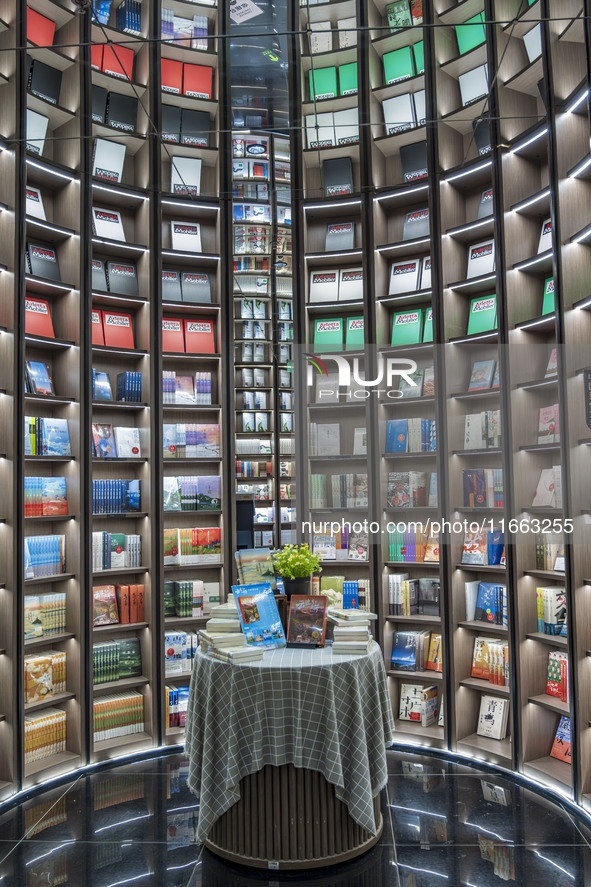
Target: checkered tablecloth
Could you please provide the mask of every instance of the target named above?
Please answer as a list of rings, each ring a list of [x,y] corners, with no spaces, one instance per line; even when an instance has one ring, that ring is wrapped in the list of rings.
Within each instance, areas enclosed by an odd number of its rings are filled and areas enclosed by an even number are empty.
[[[333,655],[330,647],[313,650],[280,649],[266,652],[262,661],[239,665],[231,665],[214,660],[198,652],[192,674],[186,724],[186,750],[190,763],[188,784],[201,801],[197,840],[202,841],[218,818],[240,799],[240,779],[269,765],[278,766],[291,763],[298,767],[320,771],[335,788],[337,797],[346,804],[353,819],[371,834],[377,834],[372,801],[387,782],[386,744],[391,742],[394,726],[381,649],[373,641],[368,656]]]

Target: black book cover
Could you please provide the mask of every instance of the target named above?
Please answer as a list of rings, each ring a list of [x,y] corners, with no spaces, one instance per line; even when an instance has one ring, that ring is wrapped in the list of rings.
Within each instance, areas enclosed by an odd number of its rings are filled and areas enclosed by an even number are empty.
[[[61,281],[59,268],[56,251],[49,246],[27,243],[27,250],[30,266],[30,273],[35,276]]]
[[[62,72],[37,60],[32,61],[30,71],[28,75],[28,88],[31,93],[55,105],[58,105],[61,87],[62,77]]]
[[[353,193],[353,175],[352,162],[350,158],[337,158],[323,161],[323,166],[325,195],[329,197],[336,197]]]
[[[479,156],[489,153],[491,150],[491,144],[490,123],[487,115],[483,115],[482,117],[472,121],[473,133]]]
[[[184,272],[182,275],[181,285],[182,289],[182,298],[183,302],[198,303],[211,303],[211,287],[209,274],[205,272]]]
[[[404,182],[414,182],[427,178],[428,174],[427,157],[427,145],[426,141],[422,141],[415,143],[401,146],[400,152]]]
[[[106,118],[106,113],[107,99],[108,95],[107,90],[101,87],[93,85],[92,88],[92,121],[98,123],[105,124]]]
[[[162,301],[182,301],[182,297],[180,276],[180,272],[172,270],[162,270]]]
[[[96,259],[91,259],[91,272],[92,270],[91,286],[93,291],[103,292],[107,292],[107,286],[104,263],[102,260]]]
[[[206,112],[187,109],[182,109],[181,126],[181,143],[192,146],[209,146],[210,121],[209,114]]]
[[[138,100],[133,96],[128,96],[117,93],[110,92],[108,96],[106,118],[107,125],[125,132],[135,132],[136,127]]]
[[[109,261],[107,264],[107,280],[110,293],[133,296],[138,296],[138,285],[136,267],[133,263],[121,261]]]
[[[180,143],[181,133],[181,109],[167,104],[162,104],[162,139],[164,142],[177,144]]]

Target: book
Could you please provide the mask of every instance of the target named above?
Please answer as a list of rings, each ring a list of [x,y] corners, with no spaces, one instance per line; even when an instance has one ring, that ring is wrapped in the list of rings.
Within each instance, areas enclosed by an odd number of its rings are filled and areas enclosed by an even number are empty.
[[[493,359],[479,361],[475,361],[473,365],[468,387],[468,391],[472,391],[486,389],[490,388],[493,379],[496,361]]]
[[[364,341],[365,320],[363,316],[358,317],[350,317],[346,318],[345,343],[346,350],[358,350],[363,349],[365,340]]]
[[[325,302],[328,303],[334,302],[339,300],[339,270],[310,271],[310,277],[308,299],[309,303]]]
[[[122,242],[126,241],[125,235],[120,212],[113,210],[105,209],[92,206],[92,219],[94,232],[97,237]]]
[[[30,273],[35,276],[57,281],[61,280],[58,260],[56,250],[46,245],[27,243],[27,255],[30,268]]]
[[[565,716],[561,716],[552,745],[550,752],[550,756],[554,757],[569,764],[572,763],[571,742],[570,717]]]
[[[468,19],[462,25],[456,25],[455,29],[458,46],[459,54],[463,55],[485,42],[486,38],[486,33],[484,21],[484,13],[480,12]]]
[[[529,61],[531,64],[542,55],[541,25],[537,24],[523,35],[523,40]]]
[[[427,144],[424,140],[408,145],[402,145],[400,148],[400,156],[402,165],[403,179],[405,183],[420,181],[428,176],[427,148]]]
[[[26,185],[25,190],[25,211],[26,215],[44,220],[46,220],[46,216],[42,196],[40,189],[30,185]]]
[[[26,148],[32,153],[41,156],[43,152],[49,121],[47,117],[32,110],[27,107],[26,114]]]
[[[466,277],[469,279],[494,272],[495,268],[495,244],[494,238],[475,244],[469,248],[467,272]]]
[[[414,103],[410,93],[406,93],[401,95],[382,100],[382,108],[386,135],[391,135],[401,133],[417,126]]]
[[[408,0],[397,0],[386,5],[385,10],[388,25],[392,34],[403,28],[411,27],[413,22]]]
[[[496,329],[497,325],[496,302],[496,295],[484,297],[477,297],[471,300],[467,331],[467,335],[472,335]]]
[[[198,253],[202,253],[202,248],[200,228],[200,224],[181,221],[171,221],[171,241],[172,249],[185,252]]]
[[[116,294],[131,296],[135,296],[139,295],[138,282],[136,268],[135,264],[130,262],[114,261],[108,261],[106,268],[106,279],[109,292]]]
[[[211,290],[211,281],[209,273],[205,272],[181,272],[181,285],[182,301],[188,303],[211,303],[212,299]]]
[[[400,48],[383,54],[383,62],[385,85],[390,85],[412,77],[415,75],[414,57],[411,46],[404,46]]]
[[[552,277],[545,280],[544,285],[542,307],[541,315],[544,316],[555,312],[555,293],[554,278]]]
[[[334,197],[352,194],[354,189],[353,180],[353,171],[352,162],[349,157],[323,160],[322,168],[325,196],[330,197]]]
[[[309,115],[306,115],[305,120],[307,145],[308,149],[320,149],[336,145],[336,139],[334,125],[334,118],[332,112],[326,112]]]
[[[340,65],[338,69],[339,95],[344,96],[355,95],[358,91],[358,81],[357,62],[348,63]],[[344,35],[352,32],[341,32],[339,35],[339,43]]]
[[[407,311],[394,313],[392,327],[391,345],[399,345],[415,344],[421,342],[422,318],[422,309],[414,309]]]
[[[552,224],[551,219],[546,219],[542,224],[538,248],[538,254],[542,253],[548,250],[552,249]]]
[[[208,66],[184,63],[183,68],[182,89],[183,95],[194,98],[207,99],[212,99],[213,79],[213,68]]]
[[[559,404],[557,403],[546,407],[540,407],[539,411],[538,434],[537,443],[540,445],[560,442]]]
[[[101,180],[113,183],[118,183],[122,181],[123,170],[124,166],[126,151],[126,146],[110,140],[96,138],[94,145],[92,175]]]
[[[308,35],[310,50],[310,54],[318,54],[324,52],[328,52],[332,50],[332,34],[330,21],[322,21],[318,22],[309,22],[310,33]]]
[[[392,263],[390,275],[390,281],[388,295],[394,295],[403,293],[418,291],[421,266],[421,260],[413,258]]]
[[[328,224],[326,229],[325,246],[326,252],[335,251],[341,252],[354,249],[355,229],[355,224],[352,220],[351,222],[341,222]]]
[[[185,352],[190,353],[194,353],[215,354],[214,321],[201,317],[196,317],[183,320],[183,324]]]
[[[270,583],[261,582],[256,584],[231,586],[239,613],[242,626],[242,630],[246,637],[247,647],[252,645],[272,648],[285,646],[286,641],[277,606]]]
[[[330,318],[328,319],[316,319],[314,323],[314,347],[316,351],[326,351],[326,352],[343,350],[344,344],[344,324],[342,318]]]
[[[494,696],[486,695],[482,695],[481,700],[478,721],[477,734],[486,737],[499,740],[504,739],[506,735],[509,710],[509,700]]]
[[[359,144],[359,126],[358,109],[355,107],[333,112],[333,121],[336,144],[339,146]]]
[[[185,353],[185,346],[182,320],[174,318],[162,317],[162,348],[163,352],[172,352]]]
[[[92,423],[92,434],[94,449],[94,454],[96,458],[117,458],[117,452],[113,428],[112,424],[98,423]]]
[[[42,395],[54,395],[54,389],[49,368],[45,362],[32,360],[27,360],[25,364],[26,370],[26,375],[31,393]]]
[[[177,108],[170,108],[170,116],[167,115],[172,136],[180,135],[180,143],[194,147],[205,147],[209,146],[210,134],[210,117],[207,111],[199,111],[187,108],[183,108],[180,116],[180,134],[176,128],[177,124],[177,116],[171,112],[181,111]],[[164,110],[165,106],[163,104],[163,131],[164,129]]]
[[[458,77],[462,104],[464,107],[469,104],[487,95],[489,90],[488,83],[488,66],[484,64],[464,73],[460,73]]]
[[[326,632],[326,620],[328,604],[328,598],[324,595],[294,595],[289,598],[290,603],[287,639],[287,643],[310,644],[323,646]]]
[[[107,372],[97,371],[93,367],[93,400],[104,402],[109,402],[113,401],[113,396],[109,374]]]
[[[337,74],[336,67],[332,66],[324,68],[312,68],[309,72],[310,101],[317,101],[337,97]]]
[[[99,259],[93,258],[91,261],[91,285],[93,291],[103,292],[107,292],[108,290],[105,266],[103,261]]]
[[[201,169],[202,163],[200,159],[180,156],[173,156],[171,159],[171,192],[178,196],[198,196],[200,192],[201,174]]]
[[[555,486],[554,470],[551,468],[541,470],[536,490],[532,504],[532,507],[556,507]]]
[[[96,626],[119,623],[119,619],[115,586],[111,585],[103,586],[93,587],[92,591],[93,609],[93,625]]]
[[[108,91],[105,115],[105,125],[121,131],[131,133],[135,132],[138,112],[138,101],[136,97]],[[118,46],[118,52],[124,47]]]
[[[102,313],[102,318],[104,341],[105,346],[109,346],[117,348],[122,348],[135,349],[131,315],[123,312],[112,312],[105,310]]]
[[[113,430],[117,453],[117,458],[138,458],[141,454],[140,433],[138,428],[126,427],[115,427]]]

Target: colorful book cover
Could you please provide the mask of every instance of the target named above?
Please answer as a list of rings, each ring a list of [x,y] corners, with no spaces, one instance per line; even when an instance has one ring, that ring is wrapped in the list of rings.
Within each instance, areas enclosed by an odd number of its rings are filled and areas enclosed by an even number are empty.
[[[68,427],[68,423],[66,419],[57,419],[43,418],[41,421],[41,426],[43,450],[43,455],[62,456],[71,456],[71,448]]]
[[[247,644],[266,648],[285,647],[286,640],[274,595],[270,583],[260,583],[256,584],[232,586],[233,595],[236,602]]]
[[[474,508],[487,506],[487,489],[484,469],[471,469],[463,471],[463,482],[464,506]]]
[[[496,303],[496,294],[485,297],[477,297],[471,300],[467,331],[467,335],[471,335],[493,330],[497,328]]]
[[[68,515],[68,508],[66,492],[66,481],[65,477],[43,477],[41,480],[42,492],[42,511],[43,516]]]
[[[554,757],[567,763],[572,763],[571,748],[571,741],[570,718],[565,716],[561,716],[560,720],[550,752],[550,756]]]
[[[488,359],[490,360],[477,361],[473,364],[472,371],[468,387],[468,391],[487,389],[491,387],[495,369],[495,359]]]
[[[476,621],[488,622],[492,624],[502,624],[502,597],[499,590],[500,586],[487,582],[479,582],[478,593],[476,602],[475,617]]]
[[[461,561],[461,564],[486,565],[487,561],[487,530],[474,532],[466,532],[464,538]]]
[[[416,648],[417,634],[413,631],[398,631],[394,633],[391,661],[392,669],[406,671],[416,671]]]
[[[109,585],[101,587],[93,587],[93,623],[95,626],[107,624],[114,624],[119,622],[115,586]]]
[[[388,420],[386,430],[386,446],[385,453],[407,452],[408,424],[408,419]]]
[[[307,645],[309,644],[323,646],[325,640],[328,599],[325,595],[294,595],[290,599],[290,605],[287,638],[287,642]]]
[[[109,424],[92,423],[92,432],[95,455],[98,458],[117,458],[117,452],[113,430],[113,426]]]

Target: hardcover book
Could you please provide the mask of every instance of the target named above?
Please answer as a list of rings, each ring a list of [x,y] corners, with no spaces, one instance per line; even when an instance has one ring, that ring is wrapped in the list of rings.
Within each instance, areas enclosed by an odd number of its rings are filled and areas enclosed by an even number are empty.
[[[467,272],[466,278],[469,279],[494,272],[495,268],[495,247],[494,238],[478,243],[469,248]]]
[[[348,301],[361,300],[363,297],[363,268],[351,268],[349,269],[341,269],[339,273],[338,292],[338,301]]]
[[[183,321],[185,345],[185,351],[188,353],[200,353],[215,354],[214,325],[213,321],[206,318],[195,318],[186,319]]]
[[[94,148],[92,175],[104,181],[115,183],[121,183],[126,153],[126,146],[110,140],[96,138]]]
[[[465,106],[487,95],[489,90],[488,85],[488,66],[484,64],[464,73],[459,74],[458,78],[459,82],[462,104]]]
[[[477,297],[471,300],[467,331],[467,335],[471,335],[493,330],[497,328],[496,303],[496,294],[484,297]]]
[[[554,313],[555,309],[555,295],[554,278],[545,279],[544,286],[542,308],[542,316]]]
[[[359,125],[358,110],[356,107],[333,112],[333,116],[334,130],[336,142],[338,146],[359,144]]]
[[[179,156],[171,157],[171,192],[178,196],[198,196],[200,193],[201,171],[202,161],[198,158],[191,158]]]
[[[57,281],[61,281],[59,266],[56,250],[48,246],[27,243],[27,251],[30,267],[30,273],[35,276]]]
[[[212,299],[211,290],[211,282],[209,272],[183,272],[181,275],[181,283],[182,301],[186,303],[211,303]]]
[[[140,434],[138,428],[126,427],[115,427],[114,432],[117,454],[117,458],[137,458],[141,456]]]
[[[95,207],[92,207],[92,217],[94,232],[97,237],[103,238],[120,242],[126,242],[125,234],[121,218],[121,214],[117,211]]]
[[[571,742],[570,717],[565,716],[561,716],[549,755],[567,763],[572,763]]]
[[[184,63],[183,68],[183,74],[182,89],[183,95],[194,98],[207,99],[212,99],[213,69],[208,66]]]
[[[25,333],[49,338],[55,338],[48,301],[44,300],[25,297]]]
[[[209,146],[210,140],[210,118],[208,112],[183,108],[182,111],[180,125],[180,143],[195,147],[205,147]],[[181,110],[179,109],[170,109],[173,110]]]
[[[314,345],[315,351],[338,351],[343,350],[344,342],[344,327],[342,318],[331,318],[329,319],[319,319],[315,320],[314,331]]]
[[[383,61],[385,84],[390,85],[401,81],[413,77],[415,73],[413,50],[411,46],[404,46],[400,48],[384,54]]]
[[[46,65],[37,59],[31,61],[31,66],[28,77],[28,89],[31,93],[56,106],[59,102],[62,79],[62,71]]]
[[[482,361],[475,361],[473,365],[470,379],[468,387],[468,391],[472,391],[486,389],[490,388],[492,383],[496,363],[494,359],[490,359]]]
[[[391,265],[390,282],[388,294],[393,295],[410,292],[418,291],[421,263],[420,259],[413,258],[396,262]]]
[[[164,103],[162,105],[162,140],[167,143],[178,144],[181,142],[181,109]]]
[[[422,320],[422,309],[416,309],[409,311],[395,313],[393,317],[391,344],[396,345],[416,344],[421,342]]]
[[[107,261],[106,276],[108,287],[110,293],[132,296],[139,295],[136,267],[134,263],[119,261]]]
[[[91,261],[91,282],[92,290],[98,292],[107,292],[108,290],[104,263],[102,260],[93,258]]]
[[[466,20],[463,24],[455,26],[456,36],[460,55],[465,54],[485,42],[486,38],[486,34],[484,22],[484,13],[481,12]]]
[[[46,220],[46,217],[41,193],[40,189],[26,184],[25,193],[25,211],[26,215],[44,220]]]
[[[178,352],[180,353],[185,351],[183,328],[183,324],[181,319],[162,317],[162,348],[163,352]]]
[[[110,312],[105,310],[102,312],[104,341],[105,346],[133,349],[135,348],[131,315],[126,313],[114,312]]]
[[[413,100],[409,93],[404,94],[386,99],[382,103],[382,107],[386,134],[391,135],[400,133],[413,128],[417,125]]]
[[[181,272],[172,270],[162,270],[161,283],[161,287],[162,301],[176,301],[180,302],[182,300],[181,283]]]
[[[489,188],[482,192],[478,210],[477,219],[485,218],[492,215],[494,209],[493,198],[493,188]]]
[[[339,300],[339,270],[334,270],[310,271],[309,299],[309,303],[331,303]]]
[[[106,89],[93,84],[91,88],[91,117],[93,122],[96,122],[104,125],[106,121],[106,113],[108,94]]]
[[[481,699],[477,730],[477,734],[486,737],[499,740],[504,739],[506,735],[509,705],[509,701],[499,697],[487,695],[482,695]]]
[[[28,108],[26,109],[26,149],[39,156],[43,154],[44,144],[49,122],[48,118]]]
[[[105,124],[123,132],[135,132],[136,126],[138,107],[138,100],[133,96],[124,95],[117,93],[109,92],[107,98],[107,103],[105,117]]]
[[[44,362],[32,360],[26,360],[26,371],[32,393],[43,395],[54,395],[54,390],[48,365]]]
[[[355,229],[355,222],[345,222],[331,223],[327,225],[325,243],[325,249],[327,252],[334,251],[340,252],[354,249]]]
[[[429,235],[430,229],[430,225],[429,208],[416,210],[406,213],[404,222],[403,237],[403,241],[418,239]]]
[[[112,424],[92,423],[92,433],[94,448],[94,453],[96,458],[117,458],[117,453]]]
[[[400,148],[400,153],[403,175],[403,179],[405,183],[420,181],[428,176],[427,149],[426,141],[421,141],[408,145],[402,145]]]
[[[105,345],[102,319],[102,312],[99,310],[93,309],[91,313],[91,337],[92,345],[103,346]]]
[[[353,193],[353,170],[351,158],[345,158],[336,158],[323,161],[322,169],[323,171],[325,195],[328,197],[334,197],[346,195]]]
[[[290,596],[290,604],[287,637],[287,642],[305,645],[314,645],[323,646],[325,640],[328,599],[325,595],[295,595]]]
[[[337,76],[336,67],[330,66],[331,67],[311,69],[309,75],[310,101],[315,101],[337,97]]]
[[[171,221],[171,237],[172,249],[185,252],[201,253],[202,249],[200,228],[200,224],[182,221]]]

